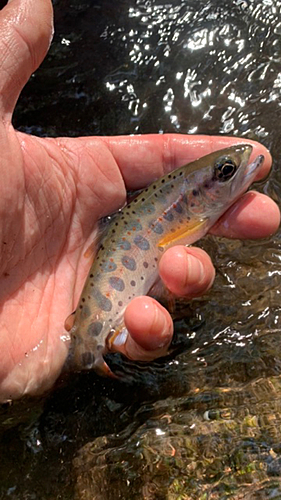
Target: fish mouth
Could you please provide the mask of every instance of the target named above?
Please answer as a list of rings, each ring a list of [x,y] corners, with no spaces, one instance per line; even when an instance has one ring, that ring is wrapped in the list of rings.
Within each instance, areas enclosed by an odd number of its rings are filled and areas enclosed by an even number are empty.
[[[231,185],[231,192],[234,196],[235,193],[239,196],[248,189],[253,182],[264,161],[264,155],[260,155],[255,158],[253,162],[240,167],[235,175],[234,181]]]
[[[263,155],[259,155],[254,161],[246,166],[245,173],[246,178],[251,177],[251,178],[255,176],[257,172],[260,168],[262,165],[264,161],[264,157]]]

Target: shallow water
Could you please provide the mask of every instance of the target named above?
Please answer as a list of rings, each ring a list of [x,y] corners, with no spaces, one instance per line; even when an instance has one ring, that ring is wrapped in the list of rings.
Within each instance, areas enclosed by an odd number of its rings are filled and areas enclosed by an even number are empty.
[[[210,294],[188,304],[179,303],[173,356],[144,366],[126,362],[124,370],[134,375],[126,385],[100,379],[94,374],[74,375],[42,401],[21,403],[2,409],[0,498],[23,499],[163,499],[281,499],[281,402],[280,231],[273,238],[259,242],[241,242],[208,237],[200,244],[212,255],[217,271],[217,278]],[[109,0],[56,0],[56,34],[48,56],[24,90],[15,113],[14,124],[19,130],[40,135],[107,135],[136,133],[169,132],[237,135],[259,140],[270,149],[273,157],[272,175],[257,187],[278,201],[281,193],[279,124],[281,115],[281,2],[276,0],[197,1]],[[113,360],[117,367],[123,361],[117,355]]]

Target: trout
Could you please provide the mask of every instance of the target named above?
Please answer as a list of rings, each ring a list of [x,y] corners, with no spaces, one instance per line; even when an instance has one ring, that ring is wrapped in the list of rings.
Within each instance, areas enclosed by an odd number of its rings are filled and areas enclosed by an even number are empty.
[[[150,185],[113,217],[101,242],[88,275],[76,310],[72,317],[72,326],[67,319],[67,323],[71,338],[70,353],[68,363],[76,370],[88,370],[93,369],[102,375],[114,376],[104,359],[104,354],[114,350],[114,343],[120,343],[120,338],[126,338],[127,332],[124,322],[124,311],[130,300],[137,296],[147,295],[159,277],[158,272],[158,263],[163,252],[169,247],[179,244],[190,245],[202,238],[231,205],[249,188],[263,162],[263,156],[259,156],[248,166],[248,162],[252,151],[252,145],[240,144],[210,154],[165,175]]]

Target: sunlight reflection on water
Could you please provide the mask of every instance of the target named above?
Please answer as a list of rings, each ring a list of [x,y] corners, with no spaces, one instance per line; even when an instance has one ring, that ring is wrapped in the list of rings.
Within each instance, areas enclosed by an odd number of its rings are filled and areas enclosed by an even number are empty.
[[[280,279],[280,232],[263,242],[226,241],[207,237],[202,245],[210,254],[217,269],[217,278],[211,292],[205,297],[179,306],[184,312],[176,324],[175,355],[167,361],[156,362],[137,371],[135,382],[119,391],[105,382],[90,377],[53,397],[45,410],[39,426],[44,438],[37,431],[28,437],[33,454],[29,464],[19,452],[18,461],[27,473],[19,476],[7,454],[8,485],[2,497],[9,491],[9,498],[32,498],[52,498],[62,497],[61,474],[75,484],[74,491],[70,487],[69,498],[86,499],[197,499],[279,498],[281,493],[281,458],[280,435],[281,412],[280,385],[281,364]],[[281,192],[279,160],[281,152],[280,140],[281,102],[281,2],[277,0],[194,1],[124,0],[114,6],[110,0],[97,0],[93,2],[56,0],[56,35],[47,60],[28,84],[20,100],[15,117],[15,124],[21,130],[42,135],[102,135],[175,132],[237,135],[259,140],[270,149],[273,156],[273,174],[258,187],[279,202]],[[41,449],[35,453],[37,439]],[[130,371],[130,362],[124,368]]]

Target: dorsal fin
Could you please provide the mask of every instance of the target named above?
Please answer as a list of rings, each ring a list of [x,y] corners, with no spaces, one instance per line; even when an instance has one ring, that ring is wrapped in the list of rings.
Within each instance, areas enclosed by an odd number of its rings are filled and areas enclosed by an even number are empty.
[[[97,226],[96,235],[93,241],[89,246],[85,252],[84,255],[85,258],[92,258],[92,261],[93,260],[101,246],[103,240],[107,234],[110,226],[120,215],[120,212],[117,212],[113,214],[102,218],[98,220]]]

